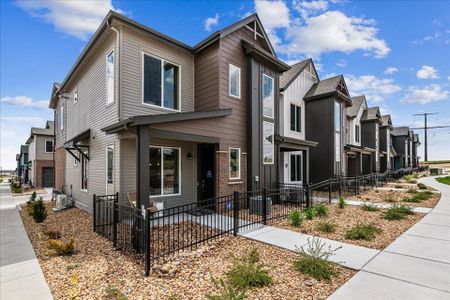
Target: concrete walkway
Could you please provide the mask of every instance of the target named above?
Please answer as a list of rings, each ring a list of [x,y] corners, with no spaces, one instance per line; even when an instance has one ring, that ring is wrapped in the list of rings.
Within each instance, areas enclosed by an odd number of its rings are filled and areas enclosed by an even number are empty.
[[[407,231],[368,263],[352,278],[332,295],[329,299],[413,299],[421,300],[426,299],[450,299],[450,186],[438,183],[433,176],[419,179],[418,181],[442,191],[442,198],[435,208],[426,216]]]
[[[8,183],[0,183],[0,210],[7,209],[13,209],[17,207],[15,206],[25,203],[29,200],[30,196],[30,195],[13,196],[10,191],[10,188]],[[44,194],[38,194],[37,197],[42,197],[44,201],[48,201],[51,200],[51,189],[49,194],[48,189],[44,189],[48,192]]]
[[[4,209],[0,210],[0,299],[16,300],[41,299],[53,299],[40,267],[33,248],[26,233],[21,219],[18,210],[14,208],[12,209]],[[0,203],[4,201],[11,203],[12,196],[10,193],[8,184],[1,183],[0,188],[1,197]]]

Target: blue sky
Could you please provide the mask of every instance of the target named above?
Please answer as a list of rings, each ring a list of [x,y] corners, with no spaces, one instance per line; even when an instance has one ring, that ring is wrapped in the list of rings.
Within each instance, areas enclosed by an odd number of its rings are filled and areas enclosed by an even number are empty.
[[[450,1],[420,1],[416,2],[396,1],[345,1],[339,0],[323,1],[147,1],[66,1],[36,0],[32,1],[0,1],[0,45],[1,165],[3,169],[15,168],[15,154],[28,137],[31,126],[44,126],[45,120],[52,119],[52,113],[47,107],[53,81],[62,81],[108,9],[114,9],[133,19],[190,45],[194,45],[214,31],[232,23],[255,11],[259,14],[280,58],[290,63],[312,56],[322,79],[335,74],[343,74],[352,95],[367,94],[371,106],[379,105],[383,113],[391,113],[395,126],[422,126],[422,119],[411,114],[421,112],[440,112],[430,118],[430,125],[450,125]],[[429,159],[450,159],[450,128],[432,131],[429,138]],[[421,141],[424,135],[420,132]]]

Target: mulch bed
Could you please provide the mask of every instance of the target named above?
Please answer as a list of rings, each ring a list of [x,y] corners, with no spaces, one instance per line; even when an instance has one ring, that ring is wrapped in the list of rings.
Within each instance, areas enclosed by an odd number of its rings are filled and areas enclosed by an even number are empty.
[[[36,224],[25,207],[21,213],[23,221],[38,258],[45,277],[55,299],[106,299],[106,289],[111,286],[131,299],[205,299],[205,294],[218,291],[211,281],[211,277],[218,278],[223,276],[233,262],[233,258],[255,247],[259,250],[263,262],[268,265],[274,283],[268,287],[253,289],[248,292],[248,299],[325,299],[355,274],[355,271],[336,265],[339,274],[329,282],[316,280],[293,270],[292,261],[296,254],[286,250],[238,237],[227,236],[213,243],[201,246],[197,250],[180,252],[161,264],[156,265],[150,277],[144,277],[144,267],[133,259],[112,248],[112,243],[92,231],[92,216],[79,209],[75,208],[56,213],[51,210],[53,203],[47,203],[48,218],[42,223]],[[45,230],[60,230],[63,239],[75,238],[76,253],[69,256],[58,256],[48,249]]]
[[[417,213],[409,216],[402,220],[390,221],[382,218],[385,210],[381,210],[373,212],[364,210],[360,207],[347,205],[344,209],[340,209],[336,204],[327,204],[329,211],[328,217],[322,218],[316,217],[312,220],[304,220],[300,227],[292,227],[290,220],[286,219],[280,220],[271,225],[282,228],[295,231],[343,242],[376,249],[384,249],[403,233],[422,218],[425,215]],[[381,228],[383,233],[378,234],[372,241],[361,240],[350,240],[345,237],[346,231],[359,223],[369,223]],[[317,224],[323,221],[330,221],[338,225],[334,233],[326,233],[317,229]]]
[[[439,201],[441,197],[441,193],[432,193],[431,198],[420,202],[404,202],[403,199],[413,196],[406,191],[386,190],[376,190],[374,189],[358,195],[356,196],[350,196],[346,199],[353,200],[363,201],[375,203],[397,204],[401,204],[415,207],[419,207],[432,208],[436,206]],[[386,201],[388,200],[393,202]]]

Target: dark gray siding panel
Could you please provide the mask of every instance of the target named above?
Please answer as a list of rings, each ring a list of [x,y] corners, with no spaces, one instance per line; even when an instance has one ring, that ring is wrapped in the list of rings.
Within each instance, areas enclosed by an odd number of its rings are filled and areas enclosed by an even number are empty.
[[[405,147],[406,137],[404,136],[393,136],[393,146],[395,150],[398,154],[402,154],[405,155]]]
[[[361,124],[362,125],[361,132],[361,138],[362,146],[368,147],[374,149],[375,149],[375,143],[376,145],[375,138],[375,123],[373,122],[366,122]]]
[[[379,133],[380,143],[380,150],[383,151],[387,151],[387,137],[388,127],[380,127]]]
[[[217,109],[219,108],[219,63],[218,58],[219,46],[219,42],[216,42],[216,44],[211,46],[198,54],[195,58],[195,111],[205,111]]]

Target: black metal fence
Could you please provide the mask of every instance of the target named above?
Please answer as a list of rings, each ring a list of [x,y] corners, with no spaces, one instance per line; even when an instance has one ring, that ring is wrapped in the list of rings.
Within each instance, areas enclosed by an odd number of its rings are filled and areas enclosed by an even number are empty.
[[[295,210],[300,210],[319,202],[330,202],[342,195],[356,194],[412,172],[412,169],[353,177],[331,178],[322,182],[308,185],[280,184],[275,188],[244,192],[235,192],[230,195],[184,204],[156,211],[149,209],[142,210],[119,202],[119,194],[101,196],[93,195],[93,230],[113,242],[115,248],[134,255],[140,262],[145,263],[145,272],[147,276],[153,263],[157,260],[184,249],[192,250],[202,243],[206,243],[228,234],[237,235],[240,230],[247,230],[260,225],[264,225],[287,217]]]

